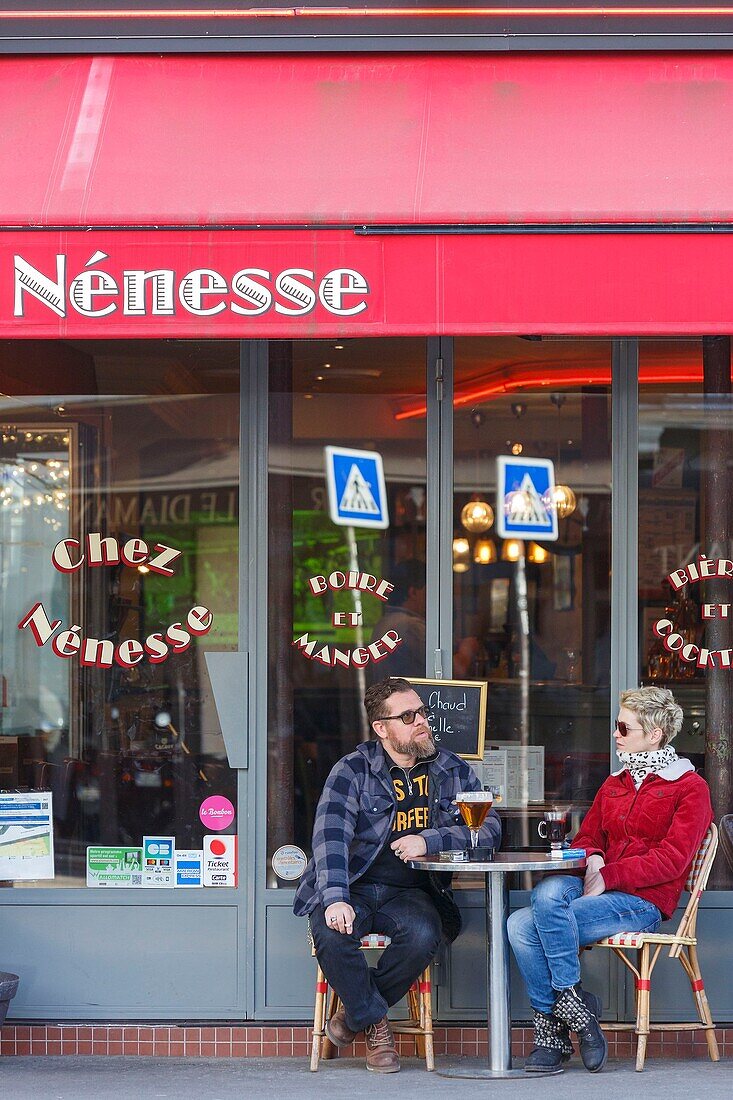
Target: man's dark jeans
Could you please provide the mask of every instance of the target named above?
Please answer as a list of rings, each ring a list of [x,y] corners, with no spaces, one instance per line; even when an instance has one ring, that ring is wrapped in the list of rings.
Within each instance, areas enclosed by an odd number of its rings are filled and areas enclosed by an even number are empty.
[[[419,888],[409,889],[376,884],[357,884],[352,885],[350,903],[356,914],[352,935],[343,934],[325,925],[323,908],[319,905],[310,913],[310,924],[318,960],[328,981],[344,1004],[347,1027],[360,1032],[386,1015],[388,1007],[398,1002],[436,954],[441,941],[442,930],[439,915],[429,896]],[[370,968],[359,946],[361,937],[373,932],[391,937],[391,945],[384,950],[375,969]]]

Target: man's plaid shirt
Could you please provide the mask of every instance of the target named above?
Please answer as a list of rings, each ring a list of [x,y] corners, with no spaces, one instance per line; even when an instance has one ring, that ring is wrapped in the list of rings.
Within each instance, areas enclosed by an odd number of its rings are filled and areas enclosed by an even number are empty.
[[[388,841],[396,810],[394,793],[381,741],[368,741],[335,764],[327,780],[316,810],[312,843],[313,853],[296,892],[293,909],[296,915],[308,915],[319,902],[324,908],[335,902],[350,902],[350,885],[363,875]],[[454,753],[440,749],[429,761],[430,777],[429,828],[420,831],[426,842],[429,856],[444,851],[465,849],[470,842],[470,835],[454,802],[459,791],[480,790],[479,780],[470,766]],[[501,826],[497,813],[491,810],[481,830],[480,843],[488,847],[499,847]]]

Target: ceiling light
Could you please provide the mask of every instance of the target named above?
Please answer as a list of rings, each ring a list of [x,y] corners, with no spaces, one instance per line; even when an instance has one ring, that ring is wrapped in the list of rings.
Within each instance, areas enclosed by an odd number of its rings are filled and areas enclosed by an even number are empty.
[[[497,552],[495,542],[491,539],[480,539],[476,541],[474,548],[474,560],[477,564],[486,565],[496,562],[497,558]]]
[[[570,487],[562,484],[556,484],[552,489],[543,494],[542,501],[545,507],[549,510],[554,509],[559,519],[563,519],[572,514],[576,507],[576,495]]]
[[[494,511],[488,503],[480,499],[474,499],[464,506],[461,512],[461,523],[466,530],[472,533],[481,533],[489,529],[494,521]]]
[[[546,548],[533,541],[528,544],[527,553],[527,557],[528,561],[537,564],[543,564],[550,560],[551,554]]]
[[[501,557],[503,561],[516,562],[524,555],[524,541],[517,539],[512,538],[505,540],[503,545]]]

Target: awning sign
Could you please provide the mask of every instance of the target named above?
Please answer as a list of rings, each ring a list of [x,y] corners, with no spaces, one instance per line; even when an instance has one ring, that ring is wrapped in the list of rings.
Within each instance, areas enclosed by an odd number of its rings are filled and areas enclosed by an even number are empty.
[[[500,537],[529,538],[544,541],[554,541],[558,539],[557,511],[552,504],[552,494],[555,487],[554,468],[552,460],[507,456],[497,456],[497,530]]]
[[[378,452],[346,449],[330,446],[324,448],[331,520],[337,525],[383,529],[389,526],[387,503],[382,458]]]

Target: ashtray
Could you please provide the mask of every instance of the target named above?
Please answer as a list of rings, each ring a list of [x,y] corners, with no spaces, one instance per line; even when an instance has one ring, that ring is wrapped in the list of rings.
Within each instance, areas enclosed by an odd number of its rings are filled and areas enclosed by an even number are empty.
[[[478,847],[468,851],[469,862],[489,862],[494,860],[495,849],[491,847]]]
[[[471,862],[486,862],[493,861],[495,852],[495,848],[483,847],[459,851],[453,851],[441,852],[439,855],[439,861],[451,864],[463,864]]]

